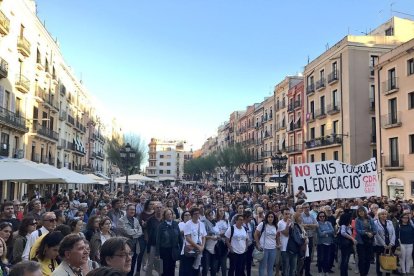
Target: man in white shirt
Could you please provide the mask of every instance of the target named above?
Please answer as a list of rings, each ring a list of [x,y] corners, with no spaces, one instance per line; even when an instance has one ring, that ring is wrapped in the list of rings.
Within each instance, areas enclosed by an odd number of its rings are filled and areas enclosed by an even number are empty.
[[[56,228],[57,221],[56,216],[54,212],[47,212],[42,215],[42,225],[43,225],[40,229],[33,231],[28,239],[23,252],[22,259],[24,260],[28,260],[29,258],[30,250],[31,248],[39,237],[48,233],[52,231]]]
[[[283,275],[287,275],[287,274],[289,270],[289,255],[287,251],[286,250],[289,238],[289,230],[292,224],[290,211],[287,207],[282,210],[283,219],[278,222],[278,231],[280,235],[281,254],[282,258],[282,267]]]

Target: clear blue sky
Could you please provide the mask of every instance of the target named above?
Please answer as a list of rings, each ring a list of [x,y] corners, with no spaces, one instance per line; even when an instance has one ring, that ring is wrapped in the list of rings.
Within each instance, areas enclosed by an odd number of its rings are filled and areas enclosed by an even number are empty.
[[[75,71],[78,77],[82,76],[85,85],[91,93],[99,97],[101,101],[122,122],[125,130],[139,133],[147,142],[150,137],[184,139],[198,149],[208,136],[215,134],[218,126],[229,118],[229,114],[235,110],[243,110],[248,105],[261,101],[272,92],[272,88],[287,75],[294,75],[302,71],[308,59],[312,60],[325,51],[327,45],[331,46],[348,34],[362,34],[386,21],[393,15],[403,17],[407,16],[397,12],[391,13],[391,3],[393,11],[414,14],[414,0],[328,0],[314,1],[242,0],[123,0],[117,1],[97,0],[37,0],[39,18],[46,23],[46,27],[53,37],[57,37],[65,60]]]

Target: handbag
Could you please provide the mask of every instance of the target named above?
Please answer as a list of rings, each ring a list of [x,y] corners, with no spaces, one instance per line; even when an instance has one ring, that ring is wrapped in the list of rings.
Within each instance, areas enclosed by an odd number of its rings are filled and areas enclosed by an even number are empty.
[[[397,257],[393,255],[392,254],[389,248],[388,250],[384,250],[384,252],[379,256],[380,268],[385,271],[389,272],[397,269]],[[388,251],[388,255],[387,253]]]
[[[264,252],[263,250],[259,250],[256,248],[254,248],[252,255],[254,259],[260,262],[264,257]]]

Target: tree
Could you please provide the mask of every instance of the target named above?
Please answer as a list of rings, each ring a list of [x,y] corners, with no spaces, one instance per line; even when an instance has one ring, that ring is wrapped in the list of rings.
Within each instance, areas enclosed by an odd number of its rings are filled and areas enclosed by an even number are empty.
[[[191,177],[191,180],[195,181],[199,180],[202,174],[201,164],[202,160],[201,159],[203,158],[197,158],[189,161],[184,164],[184,172]]]
[[[228,180],[232,177],[238,165],[237,166],[237,161],[235,146],[231,146],[220,150],[217,154],[217,165],[220,171],[224,174],[225,178],[225,188],[227,189],[228,184]]]
[[[111,163],[115,165],[122,170],[128,169],[128,174],[138,173],[143,162],[146,154],[145,145],[144,143],[138,135],[131,133],[124,135],[123,141],[126,143],[121,145],[117,140],[113,139],[108,141],[106,147],[106,152],[107,158]],[[126,166],[125,161],[120,156],[120,151],[128,142],[131,147],[135,152],[135,158],[134,158],[128,162],[128,166]]]
[[[253,155],[251,154],[239,144],[237,144],[234,148],[234,152],[237,166],[240,171],[247,176],[248,183],[250,189],[251,177],[251,170],[249,170],[250,165],[253,163],[254,159]]]

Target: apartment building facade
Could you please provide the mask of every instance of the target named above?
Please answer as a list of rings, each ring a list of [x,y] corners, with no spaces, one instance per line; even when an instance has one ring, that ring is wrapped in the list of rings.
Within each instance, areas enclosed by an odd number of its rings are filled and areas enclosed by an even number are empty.
[[[103,151],[104,140],[93,122],[97,117],[96,112],[92,115],[90,96],[85,88],[66,64],[56,41],[51,36],[37,17],[36,12],[35,2],[28,0],[17,0],[13,1],[2,1],[0,7],[0,128],[1,156],[19,158],[25,158],[35,162],[48,164],[58,167],[66,167],[73,170],[85,171],[89,162],[87,158],[89,140],[92,133],[98,133],[99,143],[90,147],[99,152],[99,157],[103,163]],[[7,195],[8,199],[20,198],[27,190],[27,186],[21,183],[3,182],[0,188],[1,195]],[[103,164],[98,169],[104,171]]]
[[[379,57],[378,63],[375,69],[375,82],[377,89],[375,95],[375,109],[378,120],[376,129],[377,143],[377,160],[380,171],[380,177],[382,188],[382,193],[392,198],[398,197],[403,198],[414,198],[414,97],[414,38],[398,47]]]
[[[383,24],[366,36],[346,36],[340,41],[306,66],[304,71],[306,98],[306,112],[305,143],[307,162],[313,162],[327,160],[338,160],[352,164],[357,164],[365,161],[372,157],[377,155],[375,134],[375,116],[373,112],[372,95],[375,88],[373,68],[378,61],[379,56],[407,40],[414,34],[413,21],[393,17],[390,21]]]
[[[266,98],[263,102],[263,152],[262,156],[263,160],[263,176],[264,174],[263,180],[267,182],[273,173],[273,169],[272,165],[271,158],[274,153],[273,148],[275,144],[274,125],[274,118],[273,114],[275,109],[275,104],[274,95]]]

